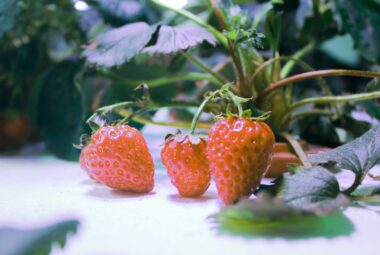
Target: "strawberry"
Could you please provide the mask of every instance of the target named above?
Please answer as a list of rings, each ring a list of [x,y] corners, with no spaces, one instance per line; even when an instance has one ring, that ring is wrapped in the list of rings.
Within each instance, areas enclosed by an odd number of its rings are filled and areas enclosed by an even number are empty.
[[[210,184],[210,175],[208,163],[206,155],[206,141],[202,138],[191,135],[187,135],[177,134],[178,135],[170,136],[166,139],[164,147],[161,152],[161,159],[164,165],[167,169],[167,171],[172,183],[178,190],[179,194],[185,197],[194,197],[202,195],[208,188]]]
[[[145,139],[138,130],[127,125],[117,125],[115,126],[104,126],[94,132],[89,143],[82,149],[79,161],[81,166],[88,174],[91,178],[114,189],[144,193],[152,190],[154,186],[154,165],[152,157],[148,149]]]
[[[212,127],[209,133],[208,137],[206,150],[210,166],[210,170],[215,180],[219,196],[224,204],[230,204],[244,197],[249,197],[258,186],[270,163],[275,139],[272,130],[263,122],[250,120],[243,118],[229,117],[217,121]]]

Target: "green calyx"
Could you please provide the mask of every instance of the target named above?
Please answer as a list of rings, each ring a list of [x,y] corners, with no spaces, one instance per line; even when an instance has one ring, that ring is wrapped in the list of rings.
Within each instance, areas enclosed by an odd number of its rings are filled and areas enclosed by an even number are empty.
[[[214,101],[221,100],[227,100],[228,103],[226,112],[213,117],[216,119],[227,118],[225,117],[243,118],[248,119],[254,121],[264,121],[270,117],[271,112],[265,112],[258,116],[252,116],[252,110],[248,108],[249,109],[243,109],[243,104],[250,102],[253,98],[246,98],[238,96],[231,90],[231,84],[226,84],[216,91],[210,92],[206,95],[204,100],[198,109],[193,118],[192,124],[190,130],[190,135],[194,134],[196,126],[203,111],[209,102]],[[231,103],[237,109],[237,113],[231,110]]]
[[[126,124],[135,117],[139,115],[143,114],[151,110],[148,105],[150,98],[149,87],[145,84],[141,84],[135,88],[135,91],[141,90],[144,92],[140,100],[134,101],[129,101],[115,104],[102,107],[96,110],[95,112],[86,122],[90,127],[94,131],[95,131],[102,127],[106,125],[110,125],[112,126],[117,125],[121,125]],[[132,110],[131,113],[120,120],[109,120],[107,117],[108,114],[120,108],[124,108],[126,107],[138,107],[139,109],[135,111]]]
[[[174,134],[170,134],[166,135],[165,139],[165,143],[167,143],[171,141],[175,141],[179,143],[182,143],[187,137],[191,143],[195,145],[198,144],[203,140],[205,141],[207,139],[207,135],[199,134],[184,134],[178,129]]]
[[[82,134],[80,137],[80,143],[78,144],[73,144],[73,147],[77,149],[81,150],[89,143],[91,139],[89,135],[87,134]]]
[[[263,121],[270,117],[270,112],[265,112],[258,116],[252,116],[252,111],[250,108],[246,109],[243,108],[243,104],[247,103],[253,100],[251,99],[253,98],[246,98],[238,96],[229,88],[231,88],[230,84],[225,84],[220,90],[220,97],[226,99],[234,105],[237,109],[237,114],[231,111],[230,107],[232,106],[230,104],[228,105],[226,114],[220,116],[229,117],[243,118],[248,119],[254,121]]]

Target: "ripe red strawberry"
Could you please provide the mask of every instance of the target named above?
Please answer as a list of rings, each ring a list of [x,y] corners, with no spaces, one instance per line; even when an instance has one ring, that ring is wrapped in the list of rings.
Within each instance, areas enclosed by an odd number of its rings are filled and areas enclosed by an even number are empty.
[[[145,139],[138,130],[127,125],[118,125],[114,126],[105,126],[94,132],[88,145],[83,148],[81,152],[79,161],[81,166],[89,175],[93,179],[112,188],[120,190],[139,192],[143,193],[152,191],[154,184],[154,165],[152,157],[148,149]]]
[[[167,139],[166,139],[164,147],[161,152],[161,157],[163,164],[167,169],[167,171],[172,183],[177,189],[180,195],[187,197],[194,197],[202,195],[208,188],[210,184],[210,175],[208,163],[206,155],[206,142],[204,139],[191,137],[187,135],[178,135],[176,136],[171,136]]]
[[[275,139],[272,130],[263,122],[253,121],[243,118],[238,118],[230,117],[218,121],[214,124],[209,133],[207,143],[207,154],[210,166],[210,170],[215,180],[219,196],[224,204],[230,204],[244,197],[249,197],[258,186],[270,163]]]

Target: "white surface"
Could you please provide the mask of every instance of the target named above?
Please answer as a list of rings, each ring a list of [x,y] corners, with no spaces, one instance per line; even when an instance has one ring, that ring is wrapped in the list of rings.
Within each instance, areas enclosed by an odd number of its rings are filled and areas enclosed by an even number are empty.
[[[81,223],[78,234],[70,238],[66,248],[62,251],[55,249],[54,254],[87,255],[105,254],[109,255],[118,254],[223,254],[230,255],[251,254],[319,254],[378,254],[378,243],[380,224],[379,214],[368,210],[350,207],[344,213],[354,226],[355,230],[349,235],[332,238],[320,237],[303,239],[271,238],[256,237],[251,238],[221,234],[207,217],[218,211],[221,206],[217,199],[214,186],[200,199],[184,199],[177,196],[176,191],[170,184],[162,169],[157,169],[155,190],[148,195],[138,195],[116,192],[89,180],[78,164],[62,161],[49,156],[7,157],[2,156],[0,160],[0,226],[8,226],[31,227],[44,225],[64,219],[78,218]],[[344,176],[340,179],[345,180]]]

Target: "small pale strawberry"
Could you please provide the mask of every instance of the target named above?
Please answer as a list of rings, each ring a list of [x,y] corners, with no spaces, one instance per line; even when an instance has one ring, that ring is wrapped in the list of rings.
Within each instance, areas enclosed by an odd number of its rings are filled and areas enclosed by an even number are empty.
[[[196,137],[192,135],[186,135],[178,134],[174,136],[170,136],[166,139],[164,147],[161,152],[161,158],[173,185],[177,188],[179,194],[185,197],[194,197],[199,196],[206,192],[210,184],[210,176],[209,167],[206,155],[206,141],[202,138]]]

